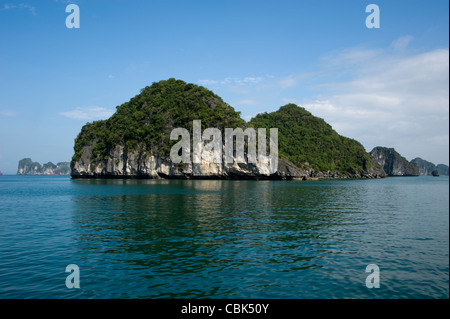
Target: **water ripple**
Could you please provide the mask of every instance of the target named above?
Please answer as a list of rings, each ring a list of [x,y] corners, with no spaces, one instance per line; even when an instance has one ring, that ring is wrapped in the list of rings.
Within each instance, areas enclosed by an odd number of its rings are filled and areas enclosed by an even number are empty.
[[[0,179],[0,297],[5,298],[448,298],[449,269],[448,258],[448,178],[405,178],[368,181],[321,181],[315,182],[237,181],[73,180],[66,178],[38,177],[14,177]],[[365,266],[375,262],[380,268],[381,289],[365,288]],[[81,289],[67,289],[65,267],[73,262],[80,267]]]

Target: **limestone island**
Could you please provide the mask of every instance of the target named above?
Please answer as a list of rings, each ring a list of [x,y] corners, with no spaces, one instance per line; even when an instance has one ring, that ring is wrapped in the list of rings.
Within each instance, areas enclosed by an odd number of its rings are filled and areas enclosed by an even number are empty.
[[[276,112],[258,114],[248,122],[244,121],[238,112],[214,93],[204,87],[171,78],[146,87],[136,96],[116,108],[116,112],[107,120],[96,121],[84,125],[75,140],[74,155],[70,164],[72,178],[137,178],[160,179],[258,179],[303,180],[325,178],[381,178],[389,176],[383,168],[364,148],[358,141],[340,135],[322,119],[314,116],[305,109],[294,104],[288,104],[281,107]],[[184,128],[192,135],[194,121],[201,121],[201,132],[208,128],[218,128],[221,132],[226,128],[253,128],[259,133],[258,129],[265,128],[268,133],[271,128],[278,128],[278,147],[277,168],[275,172],[271,171],[266,163],[250,161],[247,153],[242,159],[234,153],[232,162],[222,161],[218,162],[202,160],[201,162],[184,162],[174,163],[170,156],[171,148],[180,141],[171,139],[171,132],[176,128]],[[271,147],[267,136],[267,152]],[[188,151],[195,156],[192,145]],[[205,147],[209,141],[202,140]],[[226,136],[222,135],[223,143]],[[225,157],[225,149],[222,153]]]
[[[18,168],[17,175],[70,175],[70,162],[58,162],[56,165],[51,162],[46,163],[42,165],[38,162],[33,162],[31,158],[25,158],[20,160],[18,164]]]

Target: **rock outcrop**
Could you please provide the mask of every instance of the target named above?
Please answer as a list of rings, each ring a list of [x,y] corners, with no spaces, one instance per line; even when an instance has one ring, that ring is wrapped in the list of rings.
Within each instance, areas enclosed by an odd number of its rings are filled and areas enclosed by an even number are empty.
[[[55,165],[51,162],[46,163],[42,165],[38,162],[34,162],[29,158],[25,158],[19,161],[17,175],[70,175],[70,162],[60,162]]]
[[[422,175],[428,176],[432,175],[433,170],[437,169],[436,168],[435,164],[417,157],[410,161],[413,163],[417,164],[419,168],[419,174]]]
[[[438,164],[436,167],[436,168],[440,175],[450,176],[449,175],[449,166],[448,166],[444,164]]]
[[[394,148],[379,147],[374,148],[369,154],[376,160],[378,164],[382,166],[385,172],[390,176],[419,176],[419,168],[417,164],[410,162],[399,154]]]
[[[442,164],[438,164],[437,166],[433,163],[422,159],[418,157],[411,161],[412,163],[416,163],[418,166],[420,175],[431,176],[435,176],[437,175],[433,175],[433,171],[435,171],[440,175],[449,175],[449,167],[446,165]]]

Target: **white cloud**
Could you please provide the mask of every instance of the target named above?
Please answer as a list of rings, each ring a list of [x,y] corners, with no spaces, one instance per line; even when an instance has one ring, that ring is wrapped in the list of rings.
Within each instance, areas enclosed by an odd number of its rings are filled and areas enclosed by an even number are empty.
[[[448,164],[449,147],[448,143],[449,121],[449,48],[418,52],[409,48],[414,37],[407,35],[392,41],[390,45],[384,48],[371,48],[357,47],[333,52],[318,58],[316,70],[300,73],[293,73],[282,76],[243,77],[239,78],[229,77],[210,81],[219,89],[233,96],[233,106],[240,107],[245,118],[262,111],[274,111],[279,105],[290,103],[299,104],[329,123],[341,134],[359,140],[368,151],[378,145],[396,148],[404,156],[409,159],[419,156],[432,162]]]
[[[406,49],[409,44],[413,39],[413,37],[409,35],[407,35],[394,40],[391,44],[391,48],[395,50],[402,50]]]
[[[335,63],[342,62],[347,65],[352,64],[350,79],[346,81],[336,81],[321,86],[323,94],[315,100],[296,100],[315,115],[323,118],[333,126],[339,133],[359,140],[368,150],[377,145],[394,147],[403,155],[409,159],[419,156],[431,161],[448,163],[449,99],[449,49],[441,49],[412,55],[399,55],[388,50],[382,51],[350,50],[336,56],[336,62],[329,58],[326,62]],[[405,37],[393,42],[397,48],[405,48],[411,38]],[[351,57],[356,57],[355,61],[351,62]]]
[[[80,120],[86,120],[90,121],[95,120],[106,119],[110,117],[114,112],[114,110],[109,109],[102,107],[78,107],[74,109],[75,110],[65,112],[61,112],[60,115],[73,119]]]
[[[299,82],[299,78],[295,76],[291,75],[289,76],[278,79],[277,83],[279,87],[280,87],[283,89],[288,89],[296,86]]]
[[[351,49],[345,49],[340,51],[334,52],[319,58],[319,60],[322,64],[324,69],[330,72],[346,72],[352,69],[352,67],[361,65],[362,63],[366,63],[373,60],[378,58],[383,51],[378,49],[353,48]]]
[[[31,14],[35,16],[37,15],[36,10],[37,9],[33,6],[25,3],[15,4],[11,4],[5,3],[1,9],[0,7],[0,10],[9,11],[9,10],[18,9],[24,9],[28,10]]]
[[[243,99],[236,102],[232,104],[238,106],[244,105],[251,106],[259,105],[258,104],[258,102],[256,100],[250,99]]]
[[[251,114],[253,115],[248,115],[244,117],[244,120],[248,122],[249,121],[257,115],[258,114]]]
[[[199,80],[198,83],[203,86],[205,86],[214,85],[218,83],[218,81],[214,80]]]
[[[0,111],[0,115],[9,117],[13,117],[17,115],[17,112],[5,109],[1,110]]]
[[[55,2],[67,4],[73,3],[75,1],[71,0],[52,0]]]
[[[262,77],[246,77],[242,79],[235,79],[235,82],[239,85],[255,84],[259,83],[265,79]]]
[[[246,86],[255,85],[260,83],[264,81],[268,78],[270,78],[270,76],[261,77],[261,76],[255,77],[257,76],[250,76],[246,77],[242,77],[244,78],[236,77],[228,77],[224,78],[221,80],[212,80],[210,79],[198,80],[199,85],[206,85],[204,86],[213,85],[217,85],[219,84],[223,86],[231,86],[229,87],[238,86]]]

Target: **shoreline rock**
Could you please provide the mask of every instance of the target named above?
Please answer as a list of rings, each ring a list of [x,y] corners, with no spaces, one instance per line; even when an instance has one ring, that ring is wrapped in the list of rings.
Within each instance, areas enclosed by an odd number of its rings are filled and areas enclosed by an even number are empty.
[[[449,168],[447,165],[441,164],[436,165],[433,163],[422,159],[418,157],[414,159],[410,162],[416,163],[419,167],[419,171],[420,175],[430,176],[434,176],[432,171],[437,171],[439,175],[449,175]]]
[[[378,164],[382,166],[385,172],[390,176],[419,176],[419,166],[415,163],[410,162],[400,155],[394,148],[389,148],[377,146],[369,154],[376,160]]]
[[[269,180],[313,180],[339,178],[343,179],[352,178],[359,179],[388,177],[386,173],[378,166],[374,165],[373,168],[351,174],[341,174],[337,172],[317,172],[312,169],[304,170],[298,168],[284,158],[278,157],[278,169],[276,173],[270,175],[267,165],[256,165],[248,162],[240,163],[235,162],[231,164],[221,163],[213,163],[206,161],[200,164],[174,164],[167,158],[157,154],[145,153],[136,151],[132,152],[126,151],[123,145],[117,145],[109,154],[107,159],[95,164],[91,161],[92,151],[92,146],[85,146],[81,157],[71,165],[71,175],[73,179],[82,178],[133,179],[225,179],[234,180],[238,179]]]

